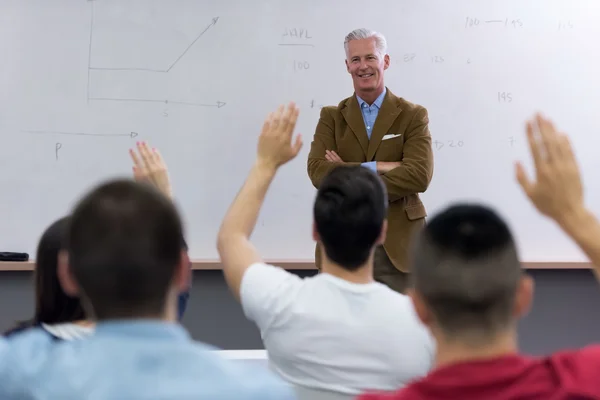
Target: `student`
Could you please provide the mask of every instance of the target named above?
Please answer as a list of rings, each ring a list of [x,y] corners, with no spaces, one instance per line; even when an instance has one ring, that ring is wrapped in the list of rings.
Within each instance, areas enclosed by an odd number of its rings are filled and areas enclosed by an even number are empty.
[[[449,400],[480,399],[493,400],[600,399],[600,346],[594,345],[578,350],[563,351],[544,357],[531,357],[519,354],[517,340],[517,321],[530,307],[533,295],[533,280],[522,270],[513,237],[504,221],[493,210],[477,205],[458,205],[449,208],[430,220],[414,248],[413,265],[414,288],[412,296],[418,316],[431,330],[437,341],[435,369],[426,376],[394,394],[364,394],[359,400]],[[596,217],[585,207],[581,180],[573,152],[566,136],[558,134],[551,122],[538,115],[535,122],[528,123],[528,136],[536,170],[536,182],[527,178],[521,165],[517,165],[517,178],[525,193],[540,212],[551,218],[574,239],[595,265],[597,276],[600,270],[600,225]]]
[[[4,337],[11,337],[33,327],[40,327],[57,340],[71,340],[85,337],[92,333],[94,324],[86,319],[85,314],[78,298],[66,295],[60,286],[57,275],[58,254],[63,248],[62,244],[70,217],[63,217],[50,225],[42,235],[37,249],[34,276],[35,310],[33,318],[19,323],[14,327],[4,333]],[[185,290],[178,297],[178,319],[183,318],[189,296],[189,290]],[[187,252],[187,246],[184,241],[184,248]]]
[[[68,340],[85,337],[93,331],[91,322],[86,321],[86,316],[78,298],[67,296],[60,286],[57,273],[58,254],[63,247],[63,241],[70,217],[63,217],[51,224],[43,233],[38,244],[36,255],[34,276],[35,310],[33,318],[22,322],[4,334],[7,338],[33,327],[41,327],[55,339]]]
[[[70,217],[63,217],[50,225],[42,235],[39,242],[36,255],[34,289],[36,296],[34,317],[19,324],[5,333],[5,337],[10,337],[32,327],[40,327],[57,340],[69,340],[81,338],[93,333],[93,322],[86,320],[85,314],[78,298],[66,295],[60,286],[57,274],[58,253],[64,249],[63,243]],[[155,158],[150,157],[151,151],[146,142],[137,144],[137,152],[132,149],[130,153],[134,162],[134,176],[136,180],[147,182],[153,185],[170,198],[172,197],[170,181],[167,172],[166,166],[159,153],[154,152]],[[178,296],[178,318],[180,321],[186,310],[190,291],[188,286]],[[181,241],[189,264],[188,247],[186,241]]]
[[[394,390],[427,373],[431,365],[434,348],[432,339],[422,324],[417,319],[408,297],[396,292],[373,279],[373,260],[376,247],[385,241],[387,201],[383,183],[374,172],[360,166],[341,166],[332,170],[320,184],[314,204],[314,219],[313,236],[323,251],[322,273],[310,278],[303,279],[278,267],[266,264],[249,240],[268,189],[279,167],[294,158],[301,149],[301,140],[292,138],[298,114],[297,108],[292,105],[286,109],[282,107],[266,121],[259,139],[257,159],[247,179],[223,220],[218,239],[218,247],[226,279],[235,297],[240,300],[246,316],[257,324],[267,350],[270,364],[277,373],[304,392],[306,388],[331,394],[355,395],[367,389]]]
[[[247,369],[221,357],[209,346],[195,342],[177,321],[177,296],[188,284],[190,269],[182,246],[183,226],[174,204],[152,186],[125,180],[112,180],[95,187],[77,203],[71,214],[66,243],[67,253],[60,256],[58,274],[65,294],[79,297],[86,313],[96,321],[95,332],[85,340],[54,342],[43,331],[33,329],[10,340],[0,340],[0,399],[80,399],[87,398],[110,399],[292,399],[293,395],[288,386],[264,370]]]
[[[163,194],[173,201],[173,192],[167,166],[160,153],[156,148],[150,148],[147,142],[137,142],[136,148],[129,151],[133,164],[132,168],[135,181],[146,183],[157,188]],[[187,303],[189,299],[192,281],[192,274],[190,274],[190,278],[188,283],[178,298],[179,320],[183,317],[184,312],[187,307]],[[185,256],[190,269],[192,268],[192,264],[187,253],[189,249],[187,243],[183,240],[183,247],[185,250]]]

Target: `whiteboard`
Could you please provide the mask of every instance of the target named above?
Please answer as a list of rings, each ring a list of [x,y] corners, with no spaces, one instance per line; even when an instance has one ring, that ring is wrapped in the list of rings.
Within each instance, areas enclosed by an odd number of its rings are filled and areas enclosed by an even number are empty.
[[[433,181],[423,198],[430,216],[454,201],[478,201],[495,207],[511,224],[525,261],[584,261],[583,256],[553,223],[537,214],[515,183],[512,163],[517,159],[530,161],[524,138],[524,121],[539,109],[554,119],[560,128],[571,134],[585,176],[587,203],[598,213],[600,206],[599,166],[600,127],[594,118],[600,108],[600,59],[597,42],[600,35],[600,2],[593,0],[381,0],[375,4],[352,0],[303,1],[263,0],[0,0],[0,218],[0,246],[2,251],[34,251],[40,233],[51,222],[68,211],[78,196],[101,180],[131,173],[127,149],[143,139],[160,148],[169,166],[178,204],[184,215],[192,258],[216,260],[215,237],[222,217],[243,182],[254,159],[257,138],[265,115],[280,103],[295,100],[302,109],[298,129],[304,136],[305,146],[296,160],[282,168],[269,192],[253,240],[267,259],[312,261],[311,210],[315,192],[306,173],[306,160],[321,106],[336,104],[353,93],[351,79],[344,67],[343,38],[350,31],[361,26],[381,31],[387,37],[392,66],[386,72],[386,84],[393,93],[428,108],[434,141],[435,169]]]

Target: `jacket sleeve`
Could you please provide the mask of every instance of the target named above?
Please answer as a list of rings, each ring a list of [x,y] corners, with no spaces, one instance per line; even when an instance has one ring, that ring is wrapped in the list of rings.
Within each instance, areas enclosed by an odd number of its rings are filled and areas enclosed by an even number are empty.
[[[325,157],[325,150],[331,150],[339,152],[335,140],[335,121],[331,113],[333,106],[321,108],[320,117],[311,144],[311,148],[308,156],[307,167],[308,175],[314,187],[318,189],[322,181],[330,171],[340,164],[329,162]],[[344,165],[359,165],[362,163],[356,162],[345,162]]]
[[[429,122],[427,110],[421,107],[415,114],[407,129],[405,136],[406,138],[403,150],[402,165],[380,176],[386,187],[388,194],[388,201],[393,202],[412,194],[425,192],[430,184],[433,174],[434,162],[433,158],[432,141],[428,125]]]

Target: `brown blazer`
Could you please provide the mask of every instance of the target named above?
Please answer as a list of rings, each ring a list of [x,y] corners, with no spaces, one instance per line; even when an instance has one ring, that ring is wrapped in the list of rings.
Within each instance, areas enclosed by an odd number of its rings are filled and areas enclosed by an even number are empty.
[[[412,235],[424,225],[427,212],[418,194],[425,192],[431,181],[433,173],[433,160],[432,141],[428,126],[428,114],[426,109],[396,96],[388,88],[369,139],[358,101],[355,95],[345,99],[336,106],[322,107],[319,121],[312,142],[307,164],[308,174],[314,186],[318,189],[322,180],[335,165],[325,159],[325,150],[334,150],[346,163],[357,164],[369,161],[401,161],[402,165],[387,173],[380,175],[387,189],[389,203],[388,216],[388,230],[384,247],[391,261],[399,271],[409,272],[407,256]],[[317,267],[320,268],[321,258],[318,247],[315,254]],[[390,139],[382,140],[385,134],[402,135]]]

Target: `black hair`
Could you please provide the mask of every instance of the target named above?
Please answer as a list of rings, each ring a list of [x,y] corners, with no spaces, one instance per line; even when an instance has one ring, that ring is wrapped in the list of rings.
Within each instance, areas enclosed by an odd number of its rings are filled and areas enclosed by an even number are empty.
[[[329,259],[346,270],[353,271],[364,265],[372,251],[377,240],[381,235],[387,211],[387,195],[382,182],[376,174],[362,166],[340,166],[335,168],[325,177],[318,190],[314,204],[314,218],[317,231],[326,254]]]

